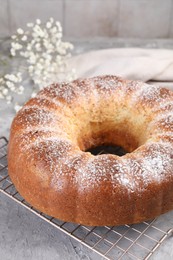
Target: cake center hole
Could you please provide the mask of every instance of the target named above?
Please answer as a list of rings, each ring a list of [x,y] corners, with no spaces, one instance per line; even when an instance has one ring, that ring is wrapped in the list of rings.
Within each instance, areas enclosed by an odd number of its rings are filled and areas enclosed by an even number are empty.
[[[120,156],[122,156],[126,154],[128,152],[126,151],[122,148],[122,147],[114,145],[115,146],[109,145],[100,145],[102,146],[98,146],[93,148],[89,148],[86,152],[89,152],[94,155],[105,154],[114,154]]]

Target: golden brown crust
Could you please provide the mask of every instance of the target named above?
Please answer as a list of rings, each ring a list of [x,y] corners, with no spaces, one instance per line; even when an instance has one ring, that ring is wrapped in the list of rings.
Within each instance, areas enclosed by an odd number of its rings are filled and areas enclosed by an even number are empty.
[[[71,83],[53,84],[38,93],[36,97],[28,101],[15,117],[12,124],[8,152],[9,174],[17,189],[25,199],[38,209],[50,215],[66,221],[81,223],[87,225],[119,225],[129,223],[135,223],[153,218],[173,208],[173,93],[168,89],[148,85],[141,82],[125,80],[114,76],[102,76],[93,78],[76,80]],[[84,150],[102,144],[113,144],[120,145],[129,152],[123,157],[107,154],[95,156]]]

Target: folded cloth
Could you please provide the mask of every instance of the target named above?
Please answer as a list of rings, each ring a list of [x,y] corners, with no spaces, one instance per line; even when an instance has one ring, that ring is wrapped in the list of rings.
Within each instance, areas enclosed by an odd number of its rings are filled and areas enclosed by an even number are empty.
[[[99,50],[93,51],[75,56],[71,58],[70,62],[70,66],[76,69],[78,77],[89,77],[106,74],[111,74],[124,77],[123,78],[139,80],[146,81],[173,81],[173,50],[157,49],[126,48],[115,48],[113,49],[109,49]]]

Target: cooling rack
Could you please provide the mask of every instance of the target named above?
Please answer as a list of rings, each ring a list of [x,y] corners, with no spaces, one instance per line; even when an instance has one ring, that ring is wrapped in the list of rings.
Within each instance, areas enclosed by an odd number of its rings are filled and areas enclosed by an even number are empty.
[[[87,226],[79,225],[72,223],[63,222],[55,218],[49,216],[35,209],[28,203],[23,199],[17,191],[12,183],[8,174],[7,161],[7,146],[8,142],[6,138],[2,137],[0,139],[0,191],[16,202],[23,206],[29,210],[39,217],[52,225],[56,228],[67,234],[80,242],[96,252],[106,259],[118,260],[119,259],[127,260],[134,259],[149,259],[150,257],[162,243],[166,238],[173,234],[173,228],[169,227],[156,219],[138,224],[120,226],[116,226],[92,227]]]

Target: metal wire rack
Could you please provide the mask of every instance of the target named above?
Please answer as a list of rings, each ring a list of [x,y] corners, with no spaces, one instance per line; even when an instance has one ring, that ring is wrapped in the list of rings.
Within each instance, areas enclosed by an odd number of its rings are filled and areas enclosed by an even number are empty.
[[[163,223],[157,222],[157,219],[156,219],[138,224],[120,226],[116,226],[92,227],[79,225],[72,223],[63,222],[59,220],[49,216],[35,209],[28,203],[23,199],[17,191],[12,183],[8,174],[7,161],[7,146],[8,142],[6,138],[2,137],[0,139],[0,191],[38,216],[44,220],[48,222],[56,228],[64,232],[70,236],[74,238],[93,250],[102,256],[106,259],[115,259],[113,260],[121,259],[125,260],[136,259],[149,259],[150,257],[166,238],[172,234],[173,234],[173,229],[169,227]]]

